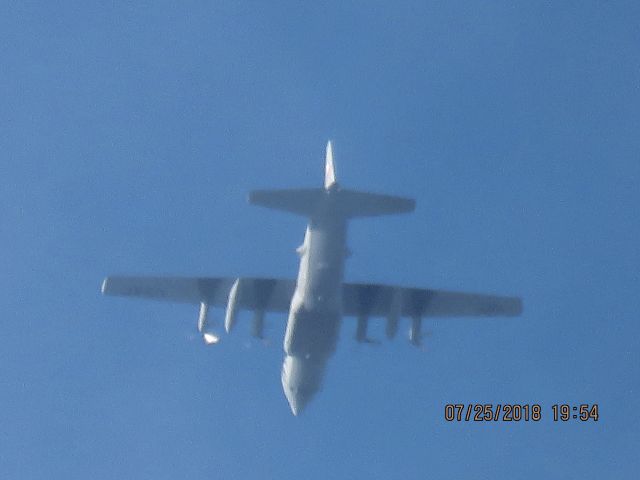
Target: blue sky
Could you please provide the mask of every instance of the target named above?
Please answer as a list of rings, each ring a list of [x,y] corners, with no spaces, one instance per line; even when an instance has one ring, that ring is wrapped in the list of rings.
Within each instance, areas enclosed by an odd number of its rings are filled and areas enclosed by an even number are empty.
[[[50,2],[5,2],[0,5],[0,173],[4,182],[0,194],[0,309],[0,475],[4,478],[407,478],[636,478],[640,445],[639,219],[640,143],[640,9],[637,2],[320,2],[69,2],[57,7]],[[299,418],[292,417],[280,384],[284,318],[269,316],[266,346],[250,338],[248,321],[216,348],[206,348],[195,335],[196,307],[100,297],[100,279],[111,273],[294,277],[305,223],[299,218],[247,206],[246,193],[253,188],[320,186],[322,182],[324,144],[332,137],[340,182],[348,187],[415,197],[419,206],[413,215],[357,221],[350,227],[348,279],[523,296],[526,313],[519,319],[427,321],[426,351],[415,351],[402,337],[373,349],[353,343],[354,321],[345,318],[339,349],[330,364],[324,390]],[[545,417],[540,423],[446,423],[443,418],[445,403],[540,403]],[[552,403],[600,403],[599,423],[553,423]],[[381,337],[382,322],[372,332]]]

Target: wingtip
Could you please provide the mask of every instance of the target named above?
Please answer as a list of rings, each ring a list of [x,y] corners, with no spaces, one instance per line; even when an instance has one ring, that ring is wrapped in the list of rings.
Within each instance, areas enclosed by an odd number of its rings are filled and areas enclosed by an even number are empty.
[[[505,316],[513,317],[517,317],[522,315],[524,310],[523,301],[521,297],[511,297],[507,307],[506,308],[505,313],[504,311]]]
[[[523,314],[524,312],[524,304],[522,298],[518,297],[517,299],[516,308],[516,316],[519,316]]]

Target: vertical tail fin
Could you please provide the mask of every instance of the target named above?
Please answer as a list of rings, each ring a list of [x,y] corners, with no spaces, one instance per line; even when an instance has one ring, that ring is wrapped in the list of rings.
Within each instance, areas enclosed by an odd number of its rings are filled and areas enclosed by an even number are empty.
[[[326,147],[325,166],[325,173],[324,188],[327,190],[331,189],[335,185],[337,184],[336,178],[335,169],[333,158],[332,147],[331,141],[329,140]]]

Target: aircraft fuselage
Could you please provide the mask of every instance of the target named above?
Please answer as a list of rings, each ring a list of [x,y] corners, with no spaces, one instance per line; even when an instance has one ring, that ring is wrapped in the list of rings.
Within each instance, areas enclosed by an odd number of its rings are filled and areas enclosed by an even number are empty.
[[[342,288],[344,265],[347,250],[346,243],[346,220],[339,210],[339,206],[333,200],[332,190],[327,190],[326,197],[316,214],[312,216],[306,230],[303,244],[298,250],[300,257],[300,265],[295,292],[292,298],[284,342],[285,357],[282,372],[282,382],[285,394],[294,414],[299,413],[320,388],[327,361],[336,349],[342,315]]]

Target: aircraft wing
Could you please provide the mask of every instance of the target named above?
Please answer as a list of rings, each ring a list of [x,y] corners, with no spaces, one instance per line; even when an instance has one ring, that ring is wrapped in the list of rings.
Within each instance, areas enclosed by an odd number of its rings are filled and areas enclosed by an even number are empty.
[[[286,279],[215,277],[147,277],[113,276],[105,279],[102,286],[102,293],[108,295],[125,296],[195,304],[206,303],[211,306],[226,308],[231,287],[237,279],[241,284],[236,304],[243,309],[259,309],[283,313],[288,312],[296,281]],[[348,316],[389,316],[395,313],[399,316],[408,317],[517,316],[523,311],[521,298],[427,289],[398,287],[386,285],[358,283],[345,283],[343,289],[343,315]]]
[[[240,309],[280,312],[288,312],[296,281],[279,279],[255,278],[209,277],[147,277],[113,276],[105,279],[102,285],[102,293],[106,295],[126,296],[185,303],[198,304],[205,303],[210,306],[223,308],[227,306],[230,292],[237,279],[240,286],[238,290],[237,305]]]
[[[511,297],[428,289],[408,288],[374,284],[364,284],[346,283],[343,290],[343,314],[347,316],[373,316],[386,317],[390,316],[413,317],[445,317],[486,316],[516,316],[522,313],[522,300],[517,297]]]
[[[264,315],[267,311],[281,313],[288,312],[295,287],[295,280],[260,278],[205,277],[196,278],[180,277],[143,277],[113,276],[105,279],[102,286],[102,294],[188,303],[200,305],[198,328],[207,343],[217,343],[218,337],[206,331],[208,310],[209,306],[226,308],[225,329],[228,333],[235,323],[237,310],[251,310],[255,312],[252,330],[254,336],[262,338]],[[416,345],[421,345],[421,319],[426,317],[499,316],[517,316],[523,311],[521,298],[403,287],[374,284],[344,283],[343,288],[343,315],[357,317],[358,321],[356,340],[362,342],[372,342],[367,337],[368,317],[387,317],[387,337],[392,338],[395,334],[400,316],[412,318],[409,340]]]

